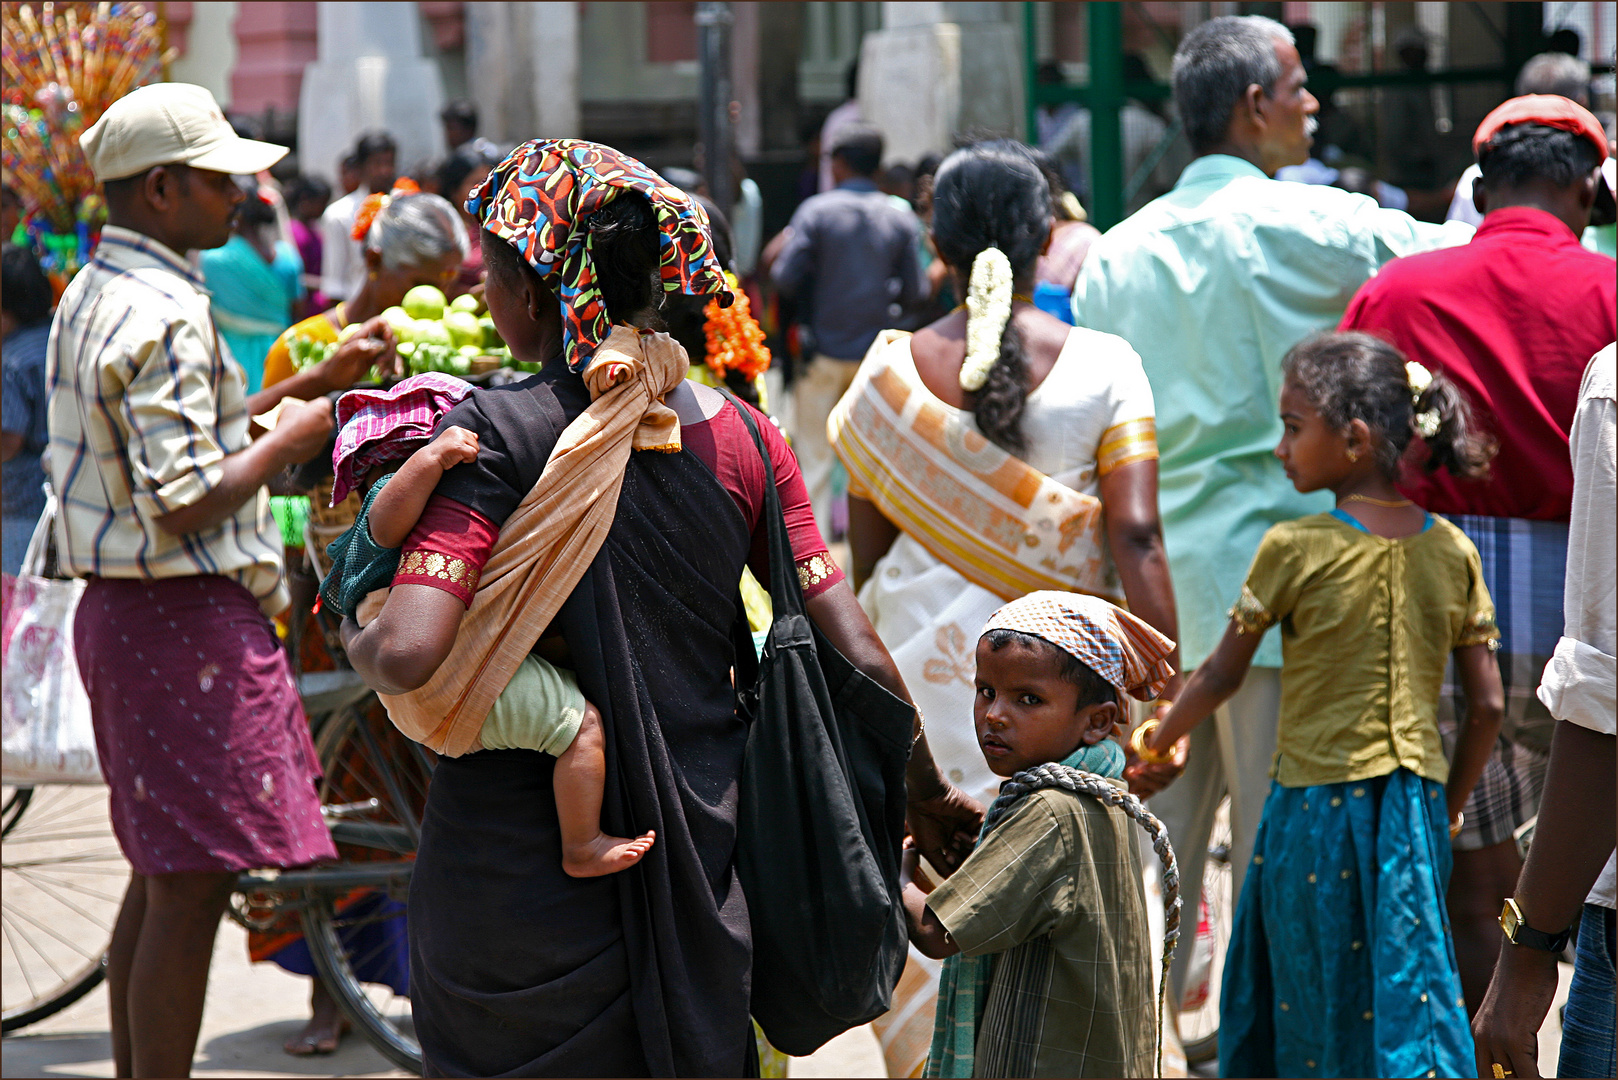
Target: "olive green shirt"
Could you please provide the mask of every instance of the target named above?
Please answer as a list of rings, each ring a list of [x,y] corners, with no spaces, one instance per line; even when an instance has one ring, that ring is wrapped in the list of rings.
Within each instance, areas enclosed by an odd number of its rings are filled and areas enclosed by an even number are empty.
[[[928,897],[927,904],[965,955],[998,954],[976,1039],[973,1075],[1027,1077],[1150,1076],[1154,1068],[1155,998],[1137,827],[1123,811],[1087,796],[1048,787],[1029,794],[983,840],[961,867]]]
[[[1478,552],[1462,532],[1443,518],[1429,517],[1425,531],[1399,539],[1380,538],[1331,514],[1319,514],[1275,525],[1264,535],[1239,599],[1229,614],[1242,632],[1259,633],[1280,622],[1283,659],[1280,719],[1272,776],[1285,787],[1301,787],[1371,778],[1403,768],[1443,784],[1449,772],[1435,716],[1447,660],[1453,649],[1481,643],[1497,647],[1499,635]]]

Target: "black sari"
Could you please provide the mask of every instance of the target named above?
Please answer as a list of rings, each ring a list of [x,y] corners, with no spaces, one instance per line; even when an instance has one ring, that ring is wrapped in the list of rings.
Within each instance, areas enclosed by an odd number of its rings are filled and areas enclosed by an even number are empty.
[[[730,674],[740,575],[751,541],[742,513],[708,467],[691,452],[632,454],[614,524],[597,558],[555,619],[583,692],[602,712],[607,740],[603,829],[627,837],[655,828],[658,840],[639,866],[611,876],[580,880],[564,875],[552,786],[554,758],[531,751],[486,751],[440,762],[432,782],[410,896],[411,996],[428,1075],[739,1076],[757,1069],[748,1012],[751,947],[746,903],[734,869],[737,787],[747,731],[737,716]],[[447,473],[437,492],[503,522],[535,481],[565,424],[589,403],[582,381],[562,371],[472,395],[445,419],[480,435],[479,459]]]

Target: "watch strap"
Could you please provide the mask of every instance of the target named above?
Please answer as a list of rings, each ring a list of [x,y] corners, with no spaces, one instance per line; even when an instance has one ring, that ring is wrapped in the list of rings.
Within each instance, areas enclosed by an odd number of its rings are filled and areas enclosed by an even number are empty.
[[[1508,900],[1508,908],[1514,914],[1512,931],[1506,935],[1509,942],[1516,945],[1558,954],[1564,950],[1571,936],[1571,927],[1556,934],[1551,934],[1532,928],[1522,917],[1514,902]]]

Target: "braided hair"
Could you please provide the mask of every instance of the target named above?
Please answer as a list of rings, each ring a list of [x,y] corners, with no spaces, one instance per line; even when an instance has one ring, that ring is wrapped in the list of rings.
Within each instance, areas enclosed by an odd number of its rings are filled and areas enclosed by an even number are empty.
[[[1057,788],[1077,794],[1089,795],[1108,805],[1117,807],[1143,827],[1151,838],[1153,848],[1163,865],[1162,883],[1165,913],[1165,928],[1157,1005],[1156,1045],[1156,1075],[1162,1076],[1162,1031],[1169,972],[1179,937],[1181,916],[1180,879],[1176,858],[1164,826],[1136,796],[1115,787],[1104,777],[1057,763],[1046,763],[1021,771],[1002,783],[999,795],[985,814],[983,828],[985,836],[1024,797],[1042,788]]]
[[[938,167],[931,193],[933,243],[944,261],[964,274],[972,269],[979,255],[991,247],[1000,250],[1016,277],[1032,269],[1049,234],[1053,209],[1047,180],[1020,145],[1009,140],[991,140],[956,150]],[[974,392],[971,407],[979,429],[988,440],[1016,455],[1027,447],[1020,423],[1027,399],[1027,355],[1021,333],[1008,319],[1000,336],[999,353],[982,386]]]

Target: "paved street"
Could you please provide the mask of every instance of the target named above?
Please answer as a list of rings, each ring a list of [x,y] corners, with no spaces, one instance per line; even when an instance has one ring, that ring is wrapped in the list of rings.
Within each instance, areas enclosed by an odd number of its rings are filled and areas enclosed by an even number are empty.
[[[358,1036],[350,1036],[336,1055],[293,1059],[280,1046],[299,1029],[307,1016],[308,980],[289,974],[272,964],[248,963],[245,932],[236,923],[223,922],[217,941],[194,1073],[197,1077],[373,1077],[404,1076]],[[102,986],[68,1009],[3,1041],[0,1077],[112,1077],[105,990]],[[794,1077],[879,1077],[885,1075],[879,1048],[869,1028],[858,1028],[834,1040],[812,1057],[793,1060],[790,1072]],[[43,841],[31,849],[32,857],[44,863],[52,851],[103,850],[111,839],[106,830],[104,805],[89,788],[73,799],[73,841]],[[1540,1037],[1542,1074],[1553,1075],[1560,1036],[1559,1009],[1565,999],[1571,968],[1561,964],[1558,996]],[[43,905],[44,899],[18,887],[8,873],[7,907]],[[1172,1043],[1165,1051],[1165,1074],[1185,1076],[1183,1060]],[[13,861],[27,830],[18,828],[8,839],[7,862]],[[37,809],[47,823],[64,821],[63,815]],[[36,915],[48,918],[57,909],[40,906]],[[48,878],[60,893],[65,878]],[[1199,1075],[1214,1075],[1210,1067]]]
[[[296,1059],[280,1050],[284,1041],[299,1030],[306,1016],[308,981],[268,964],[251,965],[246,960],[246,933],[231,922],[223,925],[218,939],[194,1073],[195,1077],[397,1077],[410,1075],[389,1067],[387,1061],[356,1036],[348,1037],[337,1055]],[[106,991],[101,987],[74,1006],[16,1036],[5,1038],[0,1056],[0,1077],[113,1077],[106,1017]],[[800,1077],[883,1076],[880,1053],[868,1028],[860,1028],[836,1039],[811,1058],[794,1060],[791,1075]]]

